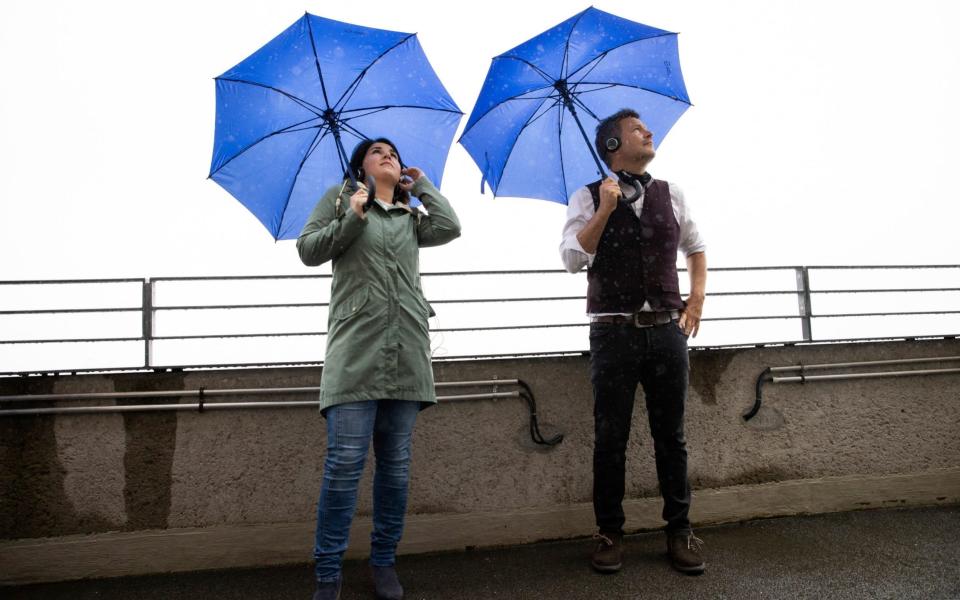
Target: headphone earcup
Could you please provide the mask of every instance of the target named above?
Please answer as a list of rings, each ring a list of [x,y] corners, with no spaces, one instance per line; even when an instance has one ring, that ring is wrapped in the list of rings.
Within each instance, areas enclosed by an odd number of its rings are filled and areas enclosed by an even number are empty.
[[[613,152],[617,150],[620,146],[620,138],[614,136],[607,139],[605,143],[606,148],[608,152]]]

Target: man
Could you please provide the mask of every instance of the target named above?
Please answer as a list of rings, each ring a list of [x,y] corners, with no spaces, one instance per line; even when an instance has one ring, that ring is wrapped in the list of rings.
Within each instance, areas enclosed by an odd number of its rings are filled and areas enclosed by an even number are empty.
[[[595,437],[593,503],[598,530],[598,545],[590,561],[595,570],[606,574],[621,569],[624,516],[623,507],[626,452],[637,384],[643,388],[654,447],[658,480],[664,503],[668,551],[672,566],[683,573],[698,574],[704,571],[700,540],[693,535],[688,516],[690,501],[683,419],[688,383],[687,337],[698,333],[705,291],[706,269],[705,246],[678,187],[652,178],[645,170],[655,155],[652,136],[634,110],[624,109],[598,123],[595,142],[599,155],[615,175],[581,188],[570,198],[560,251],[567,271],[574,273],[588,267],[587,311],[590,318],[591,379],[594,392]],[[691,290],[686,302],[680,297],[676,264],[678,250],[686,255]]]

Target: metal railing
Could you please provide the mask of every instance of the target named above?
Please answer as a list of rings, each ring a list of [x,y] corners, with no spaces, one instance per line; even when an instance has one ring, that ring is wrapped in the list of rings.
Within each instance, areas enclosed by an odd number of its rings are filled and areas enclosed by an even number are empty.
[[[0,376],[31,373],[320,364],[322,355],[305,360],[274,360],[270,349],[253,358],[223,361],[158,359],[153,348],[159,343],[219,340],[224,343],[325,337],[326,331],[316,328],[291,327],[287,330],[243,331],[246,321],[238,321],[232,330],[204,333],[202,325],[209,315],[224,311],[234,313],[253,310],[309,310],[314,322],[325,322],[322,312],[329,309],[328,293],[330,274],[313,275],[132,278],[119,279],[0,281]],[[891,335],[873,332],[862,335],[816,335],[816,325],[831,320],[942,315],[960,315],[960,265],[890,265],[882,266],[784,266],[711,269],[705,324],[731,323],[742,331],[747,324],[783,322],[787,335],[699,342],[691,338],[691,347],[765,345],[920,337],[953,337],[960,333],[960,319],[949,319],[940,330]],[[462,322],[432,324],[431,335],[513,332],[526,341],[539,332],[546,337],[540,349],[456,353],[436,359],[570,354],[586,352],[586,319],[583,313],[585,275],[573,277],[561,269],[423,273],[424,285],[432,305],[470,309]],[[279,286],[297,282],[321,286],[317,289],[284,292],[274,301],[219,301],[203,287],[263,283]],[[941,294],[943,302],[929,310],[884,309],[883,298],[898,294],[913,304],[922,294]],[[27,348],[57,348],[58,359],[12,369],[4,363]],[[85,317],[113,318],[120,314],[138,319],[91,332],[63,336]],[[157,321],[172,315],[192,315],[198,326],[192,331],[158,332]],[[90,367],[83,364],[109,344],[124,344],[121,356]],[[844,294],[852,296],[852,309],[814,311],[814,305]],[[557,330],[575,331],[576,340],[563,347],[550,346]],[[510,322],[505,316],[517,313],[524,306],[537,310],[525,322]],[[710,310],[712,304],[734,299],[740,308],[719,312]],[[24,319],[69,316],[67,323],[28,323]],[[469,293],[471,282],[488,281],[482,292]],[[795,309],[775,299],[795,297]],[[734,279],[733,285],[712,285],[725,277]],[[733,276],[751,281],[744,290]],[[532,291],[523,294],[523,282],[531,282]],[[831,280],[838,273],[844,276],[840,286]],[[880,286],[870,273],[882,274]],[[549,309],[568,302],[565,310]],[[486,293],[491,286],[499,290],[494,294]],[[157,295],[179,298],[165,300]],[[435,288],[447,293],[432,293]]]

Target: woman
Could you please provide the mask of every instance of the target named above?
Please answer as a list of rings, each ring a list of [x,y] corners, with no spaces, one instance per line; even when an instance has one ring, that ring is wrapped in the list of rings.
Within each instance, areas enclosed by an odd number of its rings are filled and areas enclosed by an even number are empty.
[[[326,419],[328,439],[323,483],[319,499],[315,550],[317,590],[313,599],[336,599],[341,586],[340,569],[357,500],[357,488],[372,437],[376,461],[373,490],[374,511],[370,563],[377,598],[402,598],[403,592],[394,569],[396,548],[402,533],[407,497],[412,431],[418,410],[436,402],[427,321],[432,312],[421,291],[417,248],[444,244],[460,236],[460,224],[449,203],[417,167],[403,168],[395,144],[384,138],[362,141],[353,152],[349,167],[358,184],[356,188],[348,179],[326,192],[313,211],[296,243],[302,262],[310,267],[333,260],[333,272],[326,355],[321,383],[320,408]],[[370,176],[375,182],[375,200],[368,204],[368,190],[362,183]],[[429,214],[408,207],[410,195],[418,196]]]

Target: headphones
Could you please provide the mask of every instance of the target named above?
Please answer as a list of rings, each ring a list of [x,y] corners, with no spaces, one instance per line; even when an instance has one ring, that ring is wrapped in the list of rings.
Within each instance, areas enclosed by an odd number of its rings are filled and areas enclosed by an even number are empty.
[[[621,143],[620,138],[616,136],[612,136],[607,138],[605,142],[605,147],[608,152],[615,152],[620,147]]]

